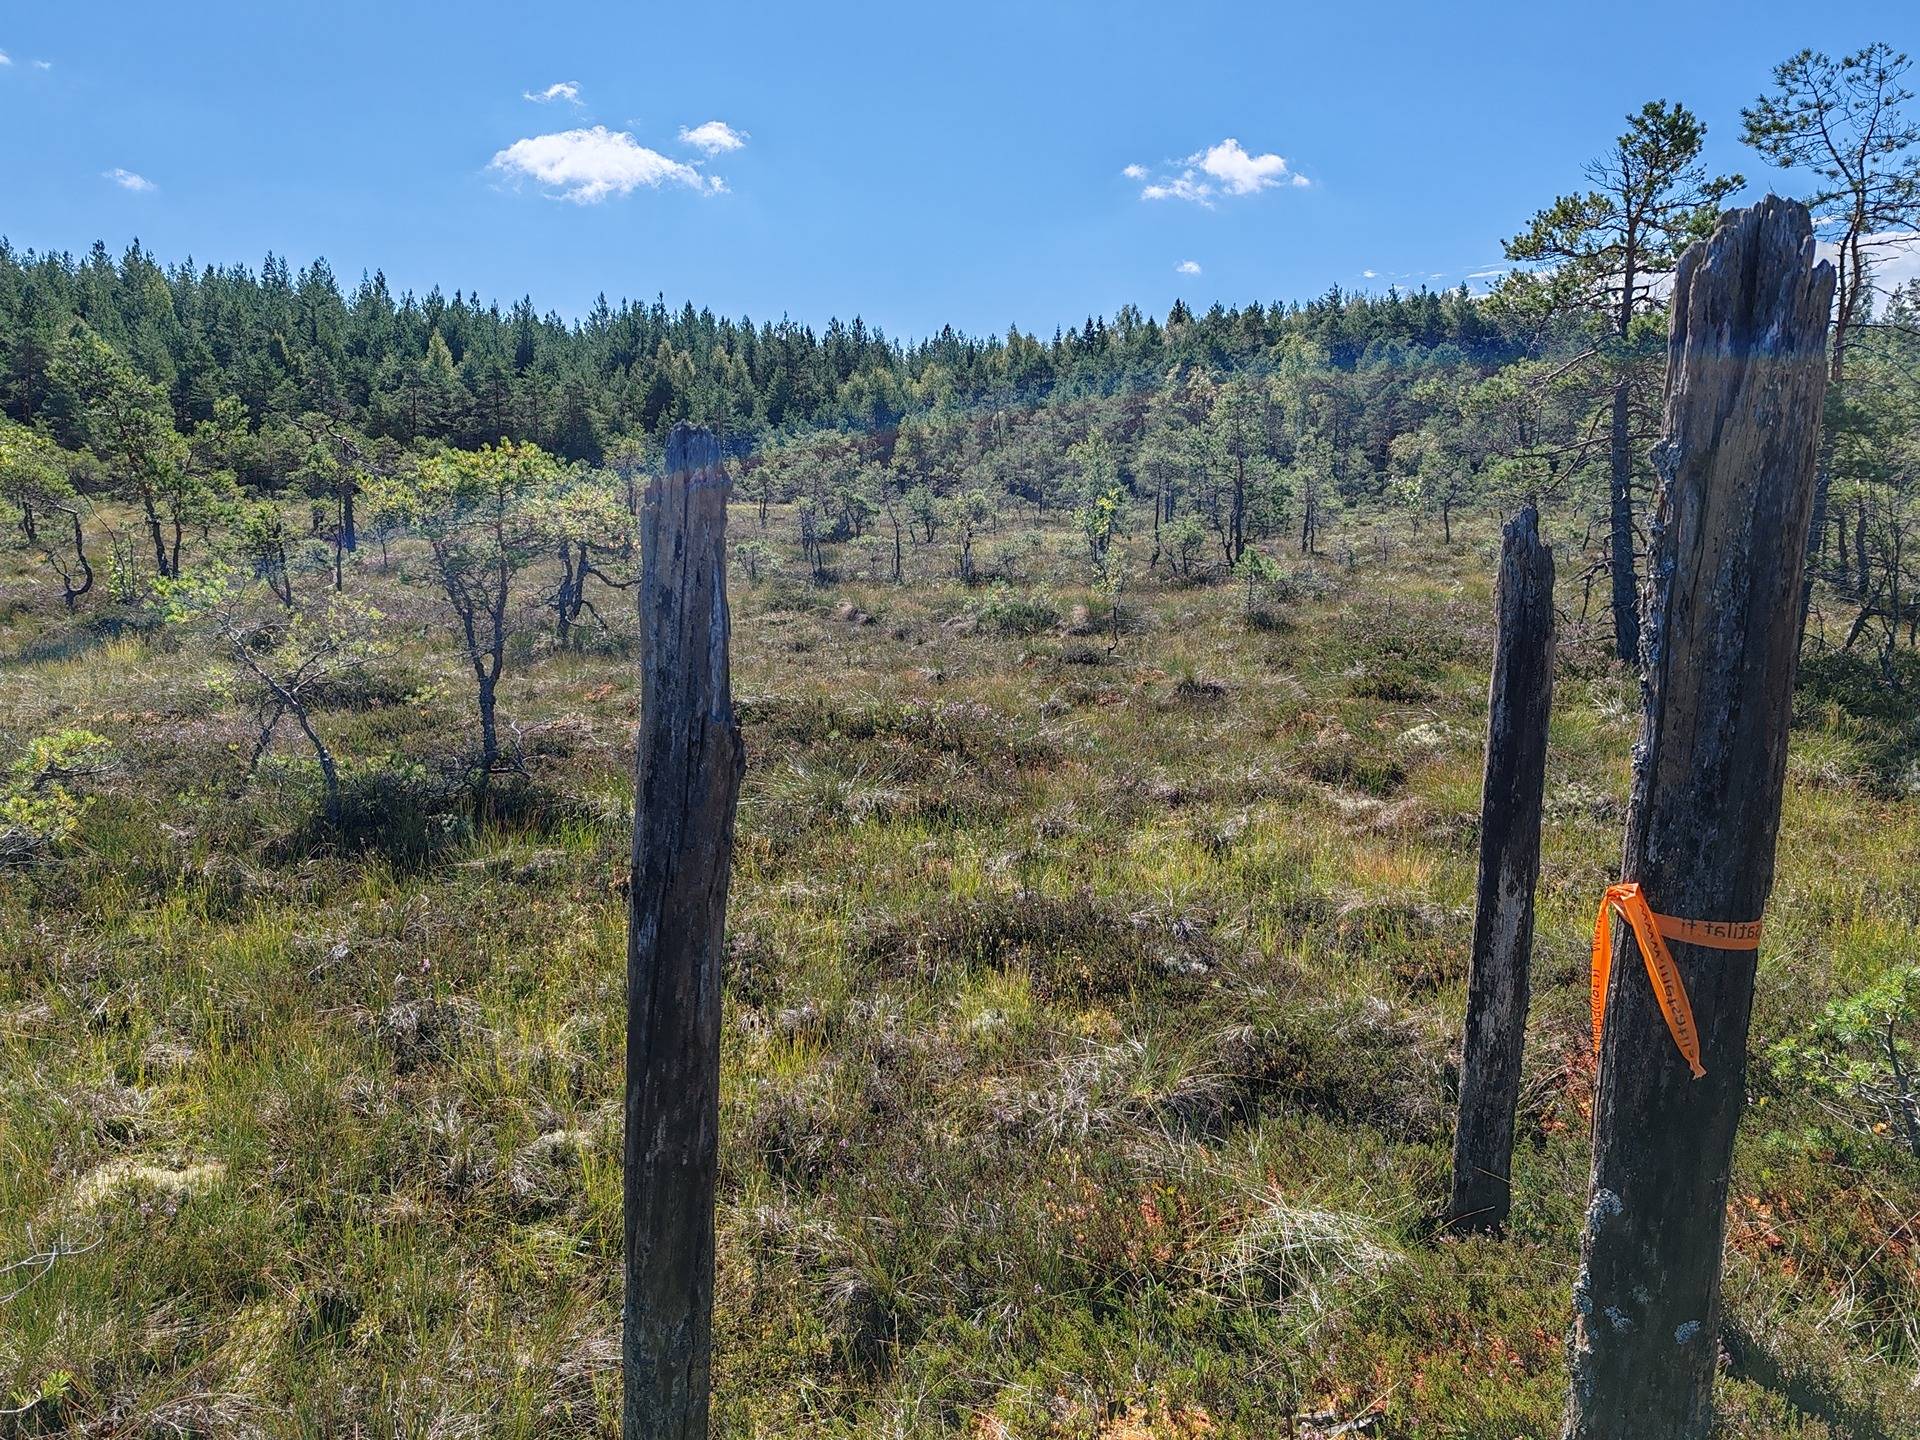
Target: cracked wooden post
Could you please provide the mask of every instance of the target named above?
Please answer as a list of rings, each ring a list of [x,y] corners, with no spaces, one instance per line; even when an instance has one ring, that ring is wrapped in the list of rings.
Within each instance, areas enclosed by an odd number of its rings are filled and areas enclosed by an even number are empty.
[[[1460,1230],[1498,1230],[1507,1220],[1511,1201],[1511,1159],[1529,995],[1529,974],[1554,659],[1553,558],[1539,536],[1537,510],[1530,505],[1519,511],[1505,526],[1495,596],[1497,622],[1484,768],[1478,877],[1468,996],[1462,1043],[1460,1092],[1449,1219]]]
[[[628,1440],[703,1440],[708,1432],[718,1114],[721,956],[735,812],[745,755],[730,698],[725,533],[730,486],[711,433],[681,424],[668,437],[664,475],[649,481],[640,510],[640,702],[629,918],[624,1174],[623,1436]]]
[[[1653,912],[1696,920],[1753,922],[1762,916],[1772,883],[1796,661],[1800,589],[1815,477],[1833,271],[1816,260],[1807,209],[1772,196],[1722,219],[1711,240],[1689,249],[1674,277],[1663,438],[1653,454],[1661,484],[1652,531],[1640,739],[1636,748],[1621,878],[1642,884]],[[1695,1081],[1670,1035],[1627,926],[1617,926],[1595,1105],[1592,1175],[1570,1347],[1571,1387],[1563,1432],[1567,1440],[1704,1440],[1711,1428],[1725,1208],[1734,1135],[1743,1099],[1757,952],[1671,943],[1698,1030],[1705,1076]]]

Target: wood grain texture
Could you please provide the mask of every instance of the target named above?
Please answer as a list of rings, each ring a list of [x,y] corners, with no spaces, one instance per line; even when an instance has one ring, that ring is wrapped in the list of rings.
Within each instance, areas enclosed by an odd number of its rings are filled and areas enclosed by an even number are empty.
[[[717,1154],[721,957],[735,813],[745,756],[730,694],[725,532],[730,485],[711,434],[682,425],[667,440],[665,473],[649,483],[641,504],[640,667],[641,697],[629,914],[627,1061],[624,1160],[625,1269],[623,1434],[627,1440],[693,1440],[708,1433]]]
[[[1457,1230],[1495,1230],[1504,1225],[1510,1210],[1513,1139],[1530,991],[1530,963],[1555,647],[1552,553],[1539,537],[1537,510],[1528,505],[1505,525],[1495,598],[1497,623],[1483,780],[1479,864],[1449,1218]]]
[[[1833,270],[1818,263],[1806,208],[1772,197],[1723,218],[1711,240],[1689,250],[1675,275],[1663,437],[1653,456],[1661,481],[1652,530],[1643,654],[1643,701],[1621,875],[1643,885],[1655,910],[1684,918],[1748,921],[1763,914],[1772,884],[1797,648],[1800,590],[1818,450]],[[1593,1168],[1570,1348],[1572,1383],[1563,1435],[1570,1440],[1704,1440],[1711,1427],[1724,1214],[1734,1136],[1743,1101],[1756,954],[1672,945],[1699,1026],[1706,1077],[1692,1079],[1667,1030],[1626,927],[1618,927],[1595,1107]]]

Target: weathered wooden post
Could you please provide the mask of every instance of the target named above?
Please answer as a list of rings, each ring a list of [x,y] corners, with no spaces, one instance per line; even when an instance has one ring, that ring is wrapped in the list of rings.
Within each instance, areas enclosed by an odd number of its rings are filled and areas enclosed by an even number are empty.
[[[718,1113],[721,955],[735,813],[745,756],[730,697],[725,531],[730,486],[711,433],[680,425],[667,438],[665,474],[649,481],[640,510],[640,710],[629,914],[627,1060],[624,1157],[625,1287],[623,1338],[625,1440],[703,1440],[708,1431]]]
[[[1711,240],[1688,250],[1674,278],[1663,439],[1653,453],[1661,484],[1652,531],[1641,736],[1636,749],[1621,875],[1640,888],[1620,901],[1652,938],[1618,930],[1598,1000],[1604,1009],[1590,1194],[1571,1341],[1572,1383],[1563,1434],[1569,1440],[1702,1440],[1710,1430],[1725,1208],[1734,1135],[1743,1099],[1759,922],[1771,889],[1796,662],[1800,595],[1825,385],[1822,359],[1833,290],[1832,267],[1817,263],[1806,208],[1772,197],[1723,218]]]
[[[1450,1220],[1460,1230],[1496,1230],[1505,1224],[1511,1205],[1511,1161],[1529,995],[1529,976],[1555,646],[1552,553],[1539,537],[1537,510],[1529,504],[1505,525],[1495,596],[1497,621],[1483,781],[1478,882],[1462,1055]]]

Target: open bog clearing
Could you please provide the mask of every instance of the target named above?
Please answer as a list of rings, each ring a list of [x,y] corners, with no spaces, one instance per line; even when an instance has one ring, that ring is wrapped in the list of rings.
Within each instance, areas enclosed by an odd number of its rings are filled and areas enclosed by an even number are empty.
[[[1249,618],[1245,588],[1150,584],[1127,594],[1116,646],[1072,532],[1009,516],[976,541],[985,583],[963,586],[941,536],[900,586],[857,575],[809,584],[790,513],[772,508],[762,579],[734,581],[733,685],[748,748],[728,927],[715,1351],[716,1426],[723,1434],[1272,1435],[1378,1415],[1376,1434],[1505,1436],[1547,1433],[1563,1403],[1567,1304],[1586,1199],[1592,1076],[1585,989],[1594,897],[1615,877],[1639,687],[1609,656],[1604,613],[1562,621],[1511,1234],[1442,1238],[1475,863],[1496,531],[1475,519],[1454,538],[1357,529],[1332,557],[1291,562]],[[353,586],[384,614],[390,654],[314,708],[342,763],[343,818],[323,823],[310,761],[284,743],[243,786],[255,726],[169,630],[74,626],[16,564],[7,573],[0,741],[83,727],[112,746],[60,860],[0,876],[0,1204],[10,1248],[0,1365],[27,1434],[73,1426],[310,1433],[608,1435],[617,1429],[625,901],[635,701],[629,612],[575,650],[529,635],[503,680],[500,708],[526,758],[481,825],[443,770],[474,718],[412,540],[359,556]],[[1920,1423],[1919,1162],[1876,1095],[1884,1001],[1912,992],[1920,915],[1920,802],[1896,760],[1905,732],[1854,659],[1813,658],[1803,675],[1728,1221],[1726,1434],[1894,1437]],[[755,507],[735,505],[734,544],[762,540]]]

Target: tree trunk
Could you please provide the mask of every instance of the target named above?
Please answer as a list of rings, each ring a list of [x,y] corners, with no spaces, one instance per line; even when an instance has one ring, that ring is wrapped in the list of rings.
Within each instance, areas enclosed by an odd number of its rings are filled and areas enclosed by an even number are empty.
[[[1864,495],[1858,502],[1853,534],[1853,541],[1857,580],[1857,593],[1863,600],[1869,595],[1871,588],[1871,576],[1867,538],[1867,518],[1866,503]]]
[[[1623,853],[1622,878],[1640,883],[1654,912],[1703,921],[1758,921],[1771,888],[1797,651],[1798,617],[1819,440],[1832,267],[1816,263],[1806,208],[1772,197],[1723,219],[1711,240],[1688,251],[1675,275],[1666,388],[1665,437],[1653,454],[1662,483],[1654,520],[1643,711]],[[1690,1079],[1623,925],[1614,951],[1595,1104],[1591,1187],[1570,1343],[1572,1380],[1563,1437],[1576,1440],[1705,1440],[1711,1425],[1724,1219],[1733,1139],[1743,1097],[1756,951],[1670,946],[1692,1007],[1705,1077]]]
[[[162,523],[151,496],[143,492],[142,497],[146,521],[156,559],[156,572],[162,577],[171,577],[174,573],[169,564]]]
[[[1230,565],[1238,565],[1245,551],[1246,505],[1245,463],[1243,458],[1236,461],[1231,517]]]
[[[61,568],[65,602],[69,612],[75,610],[77,600],[91,590],[95,579],[93,570],[85,551],[85,539],[79,512],[74,510],[69,512],[73,535],[73,549],[75,562],[80,572],[80,582],[76,587],[74,574],[64,564]]]
[[[1161,535],[1162,523],[1161,516],[1163,487],[1158,487],[1153,498],[1153,518],[1152,549],[1147,568],[1151,572],[1155,572],[1162,552],[1162,542]]]
[[[667,439],[665,475],[649,482],[640,517],[641,698],[629,918],[625,1171],[624,1440],[701,1440],[708,1432],[718,1114],[721,955],[735,811],[745,756],[730,696],[724,537],[729,486],[711,433],[678,424]]]
[[[1528,505],[1506,525],[1496,592],[1498,626],[1490,692],[1474,934],[1463,1044],[1450,1219],[1461,1230],[1495,1230],[1504,1225],[1510,1209],[1511,1158],[1529,994],[1529,975],[1555,644],[1552,553],[1539,539],[1537,510]]]
[[[1837,301],[1832,322],[1827,373],[1829,388],[1823,399],[1838,402],[1842,396],[1852,323],[1858,306],[1859,286],[1869,282],[1860,254],[1860,238],[1868,223],[1857,197],[1846,233],[1838,249]],[[1820,442],[1808,543],[1809,548],[1800,604],[1800,625],[1803,632],[1810,607],[1817,566],[1817,548],[1822,541],[1829,511],[1831,478],[1839,427],[1828,425],[1824,430]],[[1859,586],[1862,597],[1868,593],[1869,582],[1863,566]]]
[[[476,661],[475,666],[477,681],[477,704],[481,728],[482,753],[480,759],[479,788],[483,797],[490,789],[493,772],[498,763],[500,752],[496,714],[497,704],[497,670],[490,676],[481,662]]]
[[[314,728],[304,706],[296,706],[293,710],[296,721],[314,752],[322,772],[325,812],[329,823],[338,824],[341,816],[341,795],[337,765],[330,751]]]
[[[1823,433],[1816,468],[1816,474],[1799,606],[1799,628],[1803,630],[1811,605],[1812,595],[1818,567],[1818,551],[1828,520],[1835,435],[1830,428]]]
[[[1610,451],[1610,497],[1609,530],[1611,581],[1611,604],[1617,657],[1630,664],[1638,663],[1640,640],[1638,585],[1636,576],[1632,502],[1629,415],[1630,385],[1625,378],[1616,383],[1612,403]]]
[[[1898,639],[1898,628],[1906,608],[1906,602],[1901,590],[1901,583],[1904,570],[1904,527],[1900,524],[1896,515],[1890,526],[1891,532],[1890,552],[1888,558],[1889,609],[1886,648],[1886,660],[1890,664]]]

